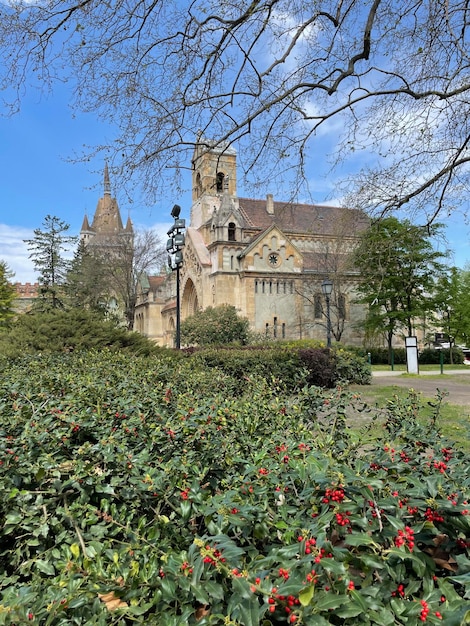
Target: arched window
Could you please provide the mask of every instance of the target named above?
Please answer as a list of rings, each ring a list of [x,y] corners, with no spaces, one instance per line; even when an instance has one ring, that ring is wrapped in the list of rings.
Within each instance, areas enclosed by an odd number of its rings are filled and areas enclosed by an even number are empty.
[[[228,225],[228,241],[236,241],[236,227],[235,223],[231,222]]]
[[[224,180],[225,176],[223,172],[218,172],[216,178],[216,189],[218,193],[222,193],[223,192],[224,184]]]
[[[201,176],[199,172],[198,172],[196,176],[196,194],[198,198],[202,195],[202,185]]]
[[[321,319],[322,317],[323,312],[322,303],[322,298],[321,294],[315,294],[314,297],[314,315],[315,319]]]
[[[338,299],[338,314],[339,318],[343,320],[346,319],[346,296],[343,294],[339,294]]]

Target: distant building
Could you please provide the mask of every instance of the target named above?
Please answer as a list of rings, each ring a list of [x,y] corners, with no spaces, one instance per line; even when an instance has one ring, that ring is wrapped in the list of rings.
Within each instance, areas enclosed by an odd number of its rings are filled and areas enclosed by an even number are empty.
[[[248,318],[252,330],[264,336],[281,339],[314,338],[324,340],[326,332],[326,307],[320,284],[326,278],[333,280],[334,287],[330,302],[333,332],[347,344],[360,344],[363,336],[356,323],[364,318],[364,308],[355,303],[355,289],[359,276],[351,265],[350,256],[359,235],[369,224],[367,217],[359,211],[343,208],[276,201],[269,193],[265,199],[247,199],[237,197],[237,174],[236,151],[230,147],[209,147],[206,141],[196,146],[192,162],[192,206],[183,254],[184,260],[180,273],[181,316],[183,320],[197,311],[223,304],[234,305],[241,316]],[[175,273],[143,278],[138,291],[134,328],[162,345],[172,345],[176,322]]]
[[[123,300],[124,287],[120,289],[116,288],[117,283],[122,286],[121,276],[117,277],[119,270],[123,276],[132,265],[134,237],[133,226],[129,216],[124,227],[117,199],[111,195],[111,189],[108,164],[105,164],[103,181],[104,185],[104,194],[98,201],[91,225],[85,214],[80,233],[80,242],[87,250],[100,259],[107,274],[102,281],[105,288],[102,295],[103,304],[107,306],[110,311],[121,315],[125,315],[125,304]]]
[[[22,283],[16,282],[14,285],[16,292],[16,297],[13,303],[14,312],[23,313],[30,311],[35,300],[39,295],[39,283]]]

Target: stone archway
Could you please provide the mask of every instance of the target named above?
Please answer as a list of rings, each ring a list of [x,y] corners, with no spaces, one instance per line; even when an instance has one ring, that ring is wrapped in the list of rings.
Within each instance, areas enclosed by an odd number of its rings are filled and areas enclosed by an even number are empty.
[[[197,291],[195,286],[192,280],[188,278],[185,284],[181,300],[181,316],[183,320],[195,314],[199,309],[199,305]]]

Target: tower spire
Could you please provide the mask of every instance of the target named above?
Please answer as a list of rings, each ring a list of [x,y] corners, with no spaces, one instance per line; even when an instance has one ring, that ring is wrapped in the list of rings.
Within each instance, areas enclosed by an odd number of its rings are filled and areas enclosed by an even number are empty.
[[[111,195],[111,191],[109,173],[108,164],[106,160],[105,164],[104,173],[104,194],[105,196],[109,196]]]

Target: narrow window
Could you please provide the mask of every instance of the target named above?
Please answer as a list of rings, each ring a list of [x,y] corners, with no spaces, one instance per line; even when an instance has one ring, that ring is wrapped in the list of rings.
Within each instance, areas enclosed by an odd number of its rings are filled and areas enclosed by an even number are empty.
[[[323,310],[322,309],[322,299],[321,294],[315,294],[314,297],[314,315],[315,319],[321,319],[322,317]]]
[[[272,281],[270,281],[269,284],[269,293],[272,294]]]
[[[274,338],[277,338],[277,317],[274,317],[273,322],[273,334]]]
[[[223,189],[224,177],[225,177],[223,172],[219,172],[217,173],[216,182],[216,186],[217,192],[223,193]]]
[[[258,280],[255,280],[255,293],[258,293]]]
[[[343,320],[346,319],[346,298],[344,294],[339,294],[338,299],[338,314],[339,318]]]
[[[228,241],[236,241],[236,227],[235,223],[231,222],[228,225]]]
[[[196,178],[196,194],[198,198],[202,195],[202,184],[201,177],[200,173],[197,173]]]
[[[265,334],[267,338],[269,334],[269,325],[270,324],[266,323],[265,328]]]
[[[263,279],[262,284],[262,293],[265,293],[265,282]]]
[[[286,324],[284,323],[282,323],[282,339],[285,339],[286,333]]]

